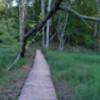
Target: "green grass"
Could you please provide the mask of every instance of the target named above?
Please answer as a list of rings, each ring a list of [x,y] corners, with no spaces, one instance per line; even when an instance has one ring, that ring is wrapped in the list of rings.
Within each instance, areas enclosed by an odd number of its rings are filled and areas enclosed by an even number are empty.
[[[2,69],[6,69],[15,59],[18,52],[18,49],[16,45],[16,47],[14,46],[10,47],[0,47],[0,68]],[[24,63],[22,62],[26,59],[22,60],[19,62],[18,62],[17,66],[19,66],[21,62],[22,63]]]
[[[6,72],[7,74],[7,70],[8,68],[13,62],[16,58],[17,53],[18,51],[18,47],[16,46],[7,46],[9,47],[2,45],[0,45],[0,83],[2,83],[2,78],[4,78],[5,74]],[[26,60],[27,59],[23,59],[19,60],[16,64],[17,65],[14,65],[12,69],[15,70],[21,66],[21,65],[25,64]],[[5,78],[7,78],[6,76]]]
[[[100,100],[100,56],[99,54],[95,54],[89,53],[91,54],[81,53],[77,53],[55,52],[49,51],[48,54],[48,61],[50,65],[51,70],[56,87],[59,100],[66,100],[67,97],[68,99],[69,100]],[[68,89],[63,89],[63,87],[70,87],[70,91],[66,90]],[[69,97],[66,95],[70,94],[70,96]],[[60,84],[60,85],[57,84],[61,83]]]
[[[16,65],[13,66],[12,70],[8,71],[7,70],[8,68],[12,63],[16,57],[18,50],[17,46],[16,45],[14,46],[6,46],[2,45],[2,47],[0,44],[0,100],[16,100],[17,97],[19,93],[24,80],[26,76],[28,71],[26,67],[26,70],[24,70],[25,68],[21,66],[23,66],[23,64],[26,64],[27,60],[26,58],[24,59],[19,60],[16,64]]]

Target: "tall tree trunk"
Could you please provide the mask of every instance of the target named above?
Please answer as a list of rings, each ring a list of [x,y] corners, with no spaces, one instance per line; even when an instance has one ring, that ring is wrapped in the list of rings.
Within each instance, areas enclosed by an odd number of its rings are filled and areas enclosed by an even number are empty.
[[[19,29],[20,35],[20,40],[19,38],[20,42],[20,56],[23,57],[24,57],[24,56],[25,52],[24,54],[25,50],[25,46],[23,49],[24,41],[25,43],[24,39],[25,29],[26,25],[26,21],[27,9],[27,0],[22,0],[20,1],[19,10],[19,18],[20,30]]]
[[[46,32],[46,45],[45,43],[46,48],[47,50],[49,46],[49,42],[50,30],[51,20],[50,19],[47,21]],[[48,13],[51,9],[52,0],[49,0],[48,3],[48,9],[47,7]]]
[[[59,51],[63,51],[64,49],[64,33],[62,33],[64,32],[60,33],[59,40],[59,49],[58,47]]]
[[[59,45],[58,49],[61,51],[65,50],[64,49],[65,41],[66,41],[65,37],[65,33],[68,22],[69,15],[68,12],[65,16],[65,22],[64,20],[63,25],[61,21],[62,21],[61,18],[58,24],[59,26],[58,25],[59,30],[58,35]]]
[[[27,35],[24,35],[24,40],[23,44],[21,48],[23,54],[25,54],[25,48],[27,41],[28,37],[32,35],[32,34],[37,32],[41,30],[45,25],[50,18],[59,10],[59,7],[63,0],[57,0],[55,4],[51,10],[43,20],[35,26],[36,27],[32,29],[25,34]]]
[[[94,31],[93,36],[96,37],[98,30],[97,32],[98,22],[95,22],[94,27]]]
[[[100,23],[96,22],[95,21],[94,30],[94,34],[93,34],[95,38],[98,32],[98,24]],[[96,10],[98,16],[100,5],[99,4],[99,0],[96,0]]]
[[[57,34],[59,42],[58,50],[61,51],[63,50],[62,44],[64,36],[64,34],[62,26],[63,25],[61,21],[62,21],[62,19],[60,15],[59,14],[58,23],[57,30]]]
[[[41,0],[41,10],[42,16],[44,19],[45,15],[45,0]],[[42,33],[42,46],[44,49],[45,45],[45,28],[43,26]]]
[[[97,45],[96,43],[97,47],[96,45],[97,51],[100,51],[100,25],[97,21],[94,26],[94,36],[95,36],[97,40]],[[99,16],[100,6],[100,0],[96,0],[96,6],[97,16]]]

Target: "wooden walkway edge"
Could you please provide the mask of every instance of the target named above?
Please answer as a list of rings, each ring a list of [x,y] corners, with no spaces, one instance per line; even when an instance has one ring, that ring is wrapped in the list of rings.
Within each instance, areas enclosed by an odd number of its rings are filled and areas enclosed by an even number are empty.
[[[29,75],[25,83],[20,95],[18,100],[57,100],[57,99],[53,83],[51,77],[48,64],[47,63],[43,55],[40,50],[37,50],[36,53],[36,55],[32,70],[31,71],[29,74]]]

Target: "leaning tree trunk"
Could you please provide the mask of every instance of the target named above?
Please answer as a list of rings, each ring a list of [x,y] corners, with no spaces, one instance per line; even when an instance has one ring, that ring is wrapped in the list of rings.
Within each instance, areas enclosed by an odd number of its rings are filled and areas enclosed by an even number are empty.
[[[29,38],[32,34],[37,32],[41,30],[45,25],[50,18],[54,15],[55,15],[55,14],[59,9],[59,7],[63,0],[57,0],[54,6],[53,7],[44,19],[33,28],[24,35],[24,39],[22,40],[24,40],[23,44],[21,48],[23,56],[25,53],[25,49],[27,42],[28,36]]]
[[[49,47],[49,41],[50,31],[50,27],[51,21],[50,18],[47,22],[46,31],[46,41],[45,48],[48,49]],[[48,3],[48,8],[47,9],[49,13],[51,9],[52,0],[49,0]]]
[[[20,40],[19,38],[20,42],[20,56],[23,57],[24,57],[25,52],[25,48],[23,48],[24,43],[24,41],[25,43],[24,38],[25,33],[26,21],[27,7],[27,0],[21,0],[19,6],[19,18],[20,30],[19,29],[20,35]]]

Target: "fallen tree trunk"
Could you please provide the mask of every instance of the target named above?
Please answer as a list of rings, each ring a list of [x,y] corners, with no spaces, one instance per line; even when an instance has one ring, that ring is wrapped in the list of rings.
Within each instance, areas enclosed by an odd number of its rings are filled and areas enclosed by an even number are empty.
[[[64,11],[68,13],[71,13],[76,16],[80,18],[81,19],[93,21],[97,22],[95,21],[100,22],[100,18],[94,17],[83,15],[80,14],[80,13],[73,9],[69,7],[64,7],[60,6],[60,10]]]
[[[24,56],[25,52],[25,47],[27,43],[27,40],[29,36],[33,35],[33,33],[35,33],[41,30],[47,22],[59,9],[59,7],[63,0],[57,0],[57,1],[54,6],[48,14],[44,19],[44,20],[40,22],[40,23],[35,26],[35,28],[34,28],[28,32],[27,32],[25,36],[24,34],[24,42],[22,46],[22,52],[21,52]]]
[[[71,13],[79,18],[88,26],[88,24],[85,20],[95,21],[100,22],[100,18],[88,16],[82,15],[73,9],[69,7],[63,7],[59,5],[61,4],[63,0],[57,0],[57,1],[54,6],[48,14],[44,19],[45,20],[43,20],[34,27],[36,28],[34,28],[28,32],[26,34],[24,37],[24,42],[22,48],[23,50],[22,51],[23,55],[25,52],[25,48],[27,41],[28,37],[32,35],[34,34],[32,33],[35,33],[41,30],[47,22],[58,10],[62,10],[68,12],[66,13]]]

